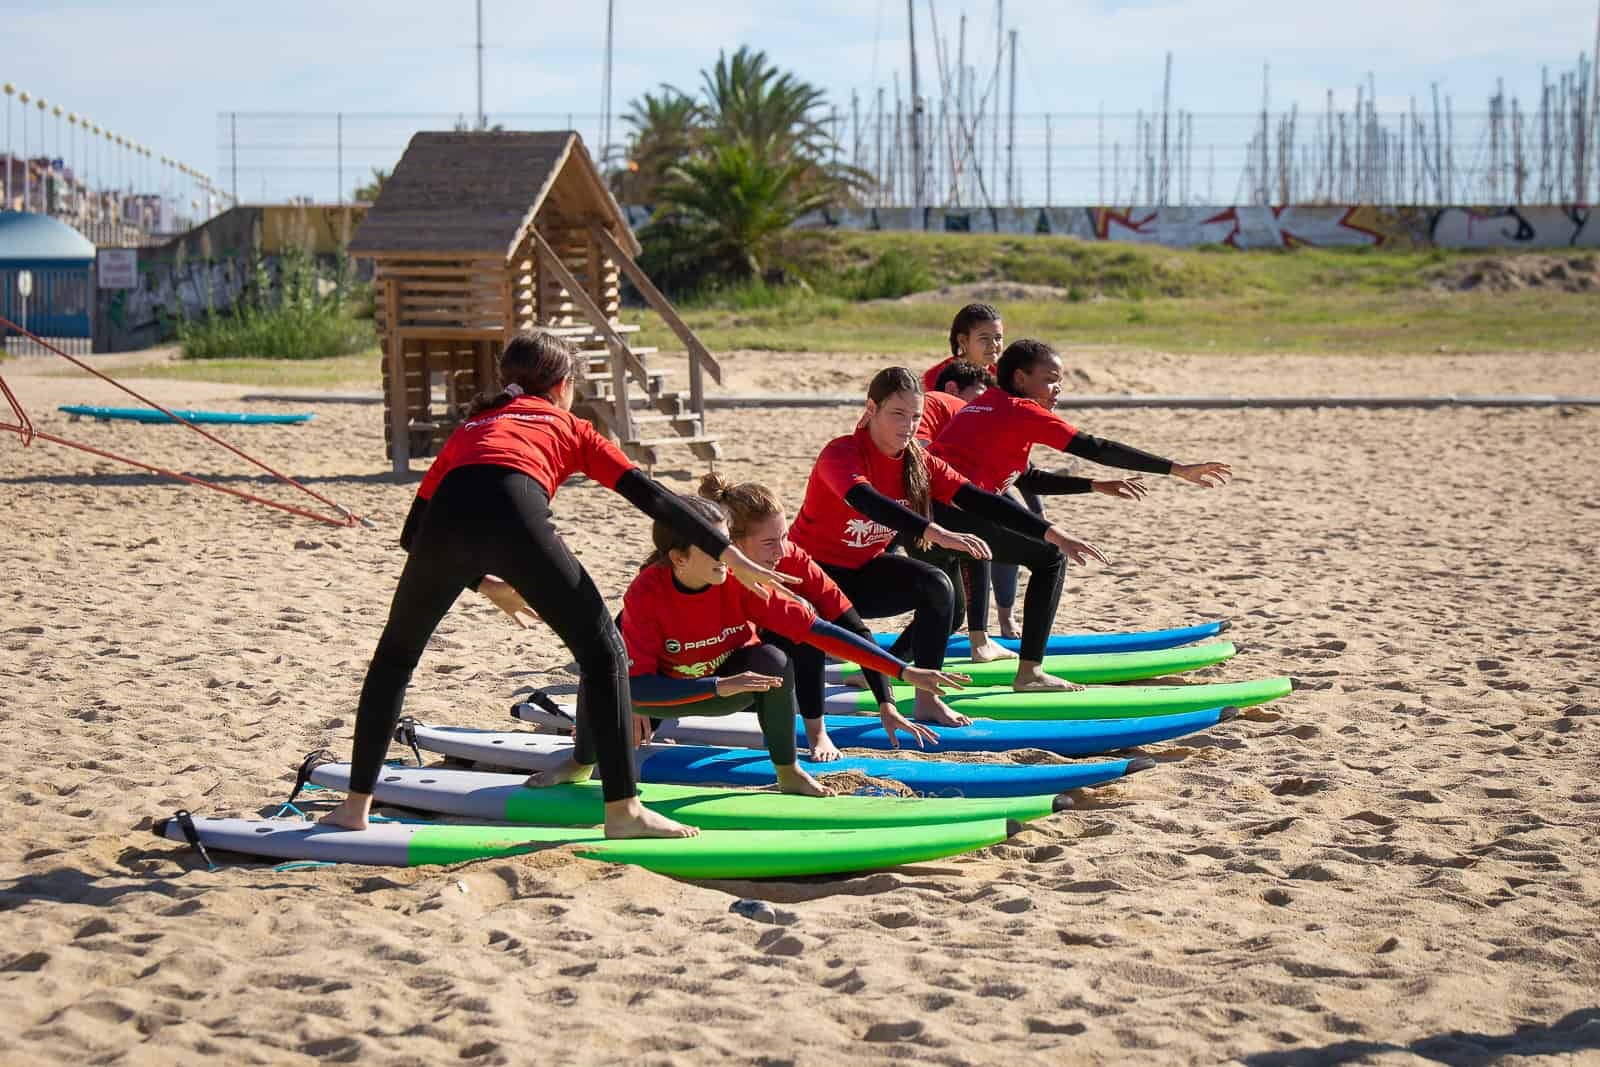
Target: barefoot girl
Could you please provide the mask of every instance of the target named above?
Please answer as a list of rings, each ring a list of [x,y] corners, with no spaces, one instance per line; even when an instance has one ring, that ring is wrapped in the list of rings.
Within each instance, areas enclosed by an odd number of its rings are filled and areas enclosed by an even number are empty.
[[[1052,411],[1060,390],[1062,363],[1056,350],[1040,340],[1019,340],[1008,346],[998,365],[998,384],[962,408],[943,430],[930,451],[980,487],[998,493],[1020,481],[1035,493],[1068,493],[1099,492],[1127,499],[1141,499],[1145,491],[1142,480],[1094,481],[1030,469],[1027,456],[1037,443],[1108,466],[1154,474],[1170,474],[1206,488],[1226,484],[1232,469],[1220,462],[1180,464],[1131,447],[1081,433]],[[1049,624],[1043,596],[1036,603],[1031,583],[1024,611],[1024,661],[1031,651],[1042,651]],[[1052,618],[1059,587],[1050,601],[1049,614]],[[1032,611],[1035,624],[1030,636],[1028,617]]]
[[[824,788],[796,763],[796,694],[794,666],[782,646],[759,637],[757,628],[818,651],[846,659],[936,693],[941,685],[959,685],[966,679],[936,671],[920,671],[883,652],[872,642],[823,620],[809,603],[785,592],[757,592],[727,581],[728,567],[675,527],[657,519],[651,531],[655,549],[625,594],[620,628],[630,661],[630,685],[634,708],[667,717],[724,715],[754,707],[781,791],[812,796],[826,795]],[[724,509],[702,497],[681,497],[683,504],[708,524],[726,531]],[[634,720],[636,739],[647,740],[653,727],[642,715]],[[912,728],[896,714],[885,723]]]
[[[1006,544],[1008,557],[1047,570],[1046,550],[1054,556],[1058,590],[1063,550],[1078,558],[1099,553],[1012,502],[976,487],[944,463],[927,455],[913,437],[923,409],[923,392],[917,377],[903,366],[881,370],[869,384],[865,425],[823,447],[809,479],[805,498],[789,537],[816,560],[866,619],[914,612],[910,636],[914,663],[932,670],[942,666],[956,598],[950,577],[933,564],[885,553],[897,535],[980,559],[991,557],[989,537]],[[918,692],[915,718],[962,726],[968,721],[930,693]],[[960,520],[967,529],[952,531],[947,520]],[[1019,677],[1019,685],[1033,683],[1035,671]]]
[[[741,581],[756,585],[780,579],[772,572],[750,563],[714,526],[640,471],[589,423],[570,414],[576,366],[572,349],[560,338],[541,332],[522,332],[507,344],[499,364],[502,392],[475,400],[469,418],[451,435],[422,482],[401,536],[409,555],[362,689],[356,723],[349,796],[321,821],[353,829],[366,828],[374,784],[401,709],[405,688],[431,634],[460,593],[490,572],[512,588],[564,641],[581,669],[577,743],[571,764],[529,780],[529,785],[586,779],[600,761],[604,782],[606,834],[613,837],[690,836],[696,831],[642,807],[638,800],[631,753],[626,653],[597,588],[556,532],[549,505],[560,484],[580,470],[726,563]]]
[[[749,482],[733,485],[714,473],[702,481],[699,494],[718,504],[728,514],[731,542],[755,562],[798,581],[787,590],[808,602],[822,619],[873,644],[873,635],[840,589],[805,551],[788,539],[788,523],[785,511],[773,492],[761,483]],[[831,761],[841,757],[827,733],[823,717],[824,703],[825,657],[819,648],[764,630],[762,639],[786,651],[794,667],[796,694],[813,761]],[[892,745],[897,747],[896,730],[906,730],[919,744],[938,741],[932,730],[905,720],[896,708],[883,675],[870,669],[862,673],[878,704],[880,719]]]

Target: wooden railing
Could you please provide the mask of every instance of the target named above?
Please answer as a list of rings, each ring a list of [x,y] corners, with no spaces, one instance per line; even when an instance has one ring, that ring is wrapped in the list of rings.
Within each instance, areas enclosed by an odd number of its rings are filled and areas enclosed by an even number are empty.
[[[722,367],[664,296],[616,239],[602,225],[591,225],[591,231],[600,245],[619,267],[647,302],[686,346],[689,358],[690,409],[700,415],[704,410],[703,374],[708,372],[718,385],[722,384]]]

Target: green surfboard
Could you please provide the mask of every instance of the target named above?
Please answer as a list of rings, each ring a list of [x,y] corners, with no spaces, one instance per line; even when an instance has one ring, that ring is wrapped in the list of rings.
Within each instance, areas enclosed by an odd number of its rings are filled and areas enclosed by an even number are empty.
[[[1293,681],[1286,676],[1241,682],[1169,686],[1105,686],[1067,693],[1017,693],[1007,687],[976,687],[946,692],[942,698],[954,709],[973,718],[1004,719],[1083,719],[1144,717],[1194,711],[1223,706],[1248,707],[1286,696],[1293,690]],[[824,699],[828,713],[876,714],[876,704],[870,691],[833,691]],[[905,714],[913,710],[915,690],[897,685],[892,690],[897,705]]]
[[[1238,653],[1232,642],[1213,642],[1168,649],[1113,653],[1048,655],[1041,661],[1046,674],[1082,684],[1105,684],[1153,678],[1201,669],[1227,661]],[[969,675],[976,686],[1008,686],[1014,681],[1018,662],[1015,658],[978,664],[968,659],[946,659],[943,670]],[[846,677],[860,674],[860,667],[854,664],[843,664],[840,673]]]
[[[848,873],[934,860],[997,844],[1020,829],[1020,824],[1003,819],[896,828],[753,831],[707,830],[692,838],[608,840],[600,829],[385,822],[357,832],[288,819],[263,820],[196,816],[188,826],[197,841],[209,848],[281,860],[342,862],[386,866],[421,866],[518,855],[569,845],[581,858],[635,865],[669,876],[704,879],[781,878]],[[159,836],[179,843],[189,838],[181,816],[158,820],[152,830]]]
[[[921,798],[851,795],[814,798],[767,791],[653,783],[638,786],[641,803],[678,821],[706,829],[749,829],[915,827],[941,823],[1003,819],[1032,820],[1070,807],[1070,799],[1060,794],[1006,798]],[[603,822],[603,791],[596,781],[534,789],[524,787],[526,775],[427,767],[384,767],[374,787],[376,803],[478,821],[551,826],[595,826]],[[331,761],[310,767],[306,780],[326,788],[348,790],[350,764]],[[827,764],[811,766],[812,771],[826,775]]]

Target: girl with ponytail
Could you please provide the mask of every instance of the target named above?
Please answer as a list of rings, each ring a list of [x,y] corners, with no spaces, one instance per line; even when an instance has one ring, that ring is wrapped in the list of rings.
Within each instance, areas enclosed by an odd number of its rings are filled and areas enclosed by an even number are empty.
[[[632,757],[627,655],[599,591],[554,527],[549,508],[558,488],[574,473],[583,472],[680,535],[753,589],[788,580],[754,564],[728,542],[726,532],[647,477],[591,424],[572,415],[575,353],[560,337],[527,331],[509,341],[498,363],[502,389],[473,403],[471,415],[453,432],[422,481],[400,539],[409,554],[359,697],[348,798],[320,820],[324,825],[366,829],[373,789],[402,707],[406,687],[432,633],[464,588],[475,588],[492,572],[511,592],[495,601],[510,612],[509,600],[541,616],[571,650],[581,672],[575,757],[566,765],[528,779],[530,787],[587,779],[600,764],[604,790],[605,833],[611,837],[690,837],[697,831],[640,805]]]
[[[657,519],[651,531],[655,549],[625,594],[620,626],[629,662],[629,687],[634,706],[658,717],[719,716],[754,708],[781,791],[802,795],[825,796],[825,789],[796,762],[796,676],[789,650],[802,647],[813,653],[819,666],[827,653],[935,693],[943,686],[962,684],[966,679],[933,671],[921,671],[882,651],[872,640],[829,623],[809,602],[779,590],[755,591],[727,581],[728,567],[678,528]],[[681,497],[682,505],[726,537],[730,533],[723,508],[703,497]],[[649,740],[657,720],[635,719],[635,740]],[[884,722],[908,729],[921,741],[923,735],[897,714]]]
[[[1091,551],[1013,502],[976,487],[941,460],[926,453],[913,436],[922,414],[923,390],[917,376],[903,366],[881,370],[869,384],[864,420],[852,434],[834,439],[819,454],[790,535],[837,584],[864,618],[880,618],[913,612],[912,626],[891,651],[909,648],[918,667],[941,668],[954,617],[955,591],[948,573],[925,561],[885,554],[895,538],[946,550],[951,555],[987,559],[992,553],[984,537],[950,530],[942,513],[981,515],[993,530],[1055,537],[1076,552]],[[932,694],[919,693],[913,717],[952,726],[969,722]]]
[[[1095,481],[1032,468],[1028,459],[1034,446],[1043,445],[1108,466],[1150,474],[1169,474],[1206,488],[1226,484],[1232,469],[1220,462],[1181,464],[1122,444],[1082,433],[1052,411],[1061,390],[1062,362],[1056,350],[1045,342],[1026,339],[1013,342],[998,360],[997,386],[989,389],[954,414],[931,448],[934,454],[980,486],[999,493],[1014,486],[1037,494],[1077,494],[1095,492],[1130,500],[1142,499],[1147,491],[1141,478]],[[1036,670],[1052,626],[1060,594],[1060,580],[1052,578],[1035,591],[1041,572],[1035,567],[1024,605],[1019,681]],[[996,549],[995,558],[1028,554],[1049,564],[1039,546],[1018,542],[1006,553]],[[950,515],[955,527],[982,534],[982,528]],[[973,644],[988,640],[985,633],[973,631]],[[1052,687],[1040,676],[1030,688]],[[1054,688],[1068,688],[1067,684],[1056,679]],[[974,599],[988,594],[974,590]]]
[[[747,482],[735,485],[713,472],[701,481],[699,495],[720,505],[729,517],[730,538],[748,557],[797,581],[787,590],[810,604],[822,619],[873,644],[873,634],[840,589],[805,551],[788,539],[788,521],[783,507],[773,492],[761,483]],[[796,695],[813,761],[824,762],[840,759],[840,752],[828,736],[823,716],[824,703],[825,657],[816,647],[764,629],[760,638],[786,651],[794,666]],[[883,674],[871,670],[862,672],[878,703],[880,719],[892,745],[898,746],[897,730],[906,730],[920,747],[937,739],[929,728],[907,721],[897,709]]]

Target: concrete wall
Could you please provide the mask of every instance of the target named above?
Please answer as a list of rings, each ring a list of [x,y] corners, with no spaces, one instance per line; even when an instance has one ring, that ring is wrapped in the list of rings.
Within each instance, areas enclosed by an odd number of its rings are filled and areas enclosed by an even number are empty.
[[[136,290],[98,289],[95,294],[95,352],[118,352],[170,342],[181,319],[203,317],[210,308],[222,313],[233,307],[243,291],[258,257],[268,274],[275,277],[282,252],[290,247],[308,250],[330,266],[369,206],[364,204],[326,207],[304,206],[237,207],[224,212],[186,234],[163,245],[138,249],[140,285]],[[370,279],[370,263],[359,273]]]
[[[1591,208],[1579,205],[1528,207],[1339,207],[1305,206],[1274,208],[1261,206],[1113,208],[1079,207],[968,209],[938,208],[870,208],[811,213],[797,224],[805,228],[1069,235],[1083,240],[1122,241],[1183,247],[1211,244],[1247,249],[1270,249],[1299,246],[1482,249],[1600,248],[1600,219],[1590,226]],[[650,218],[650,208],[632,205],[625,210],[636,229]]]

